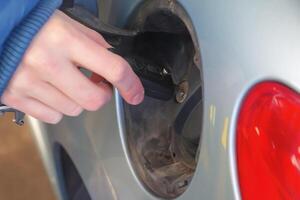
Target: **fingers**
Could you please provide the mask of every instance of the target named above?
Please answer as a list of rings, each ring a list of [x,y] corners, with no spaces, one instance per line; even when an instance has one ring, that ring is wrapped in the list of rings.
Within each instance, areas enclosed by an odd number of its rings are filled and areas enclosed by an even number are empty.
[[[51,85],[45,82],[41,82],[32,87],[30,91],[29,89],[26,95],[34,99],[38,99],[40,102],[46,105],[59,112],[69,116],[78,116],[83,110],[83,108],[66,96],[58,90]]]
[[[1,102],[13,108],[21,111],[33,117],[43,121],[47,123],[54,124],[58,123],[62,118],[62,114],[47,106],[36,100],[29,98],[21,97],[14,94],[12,94],[8,91],[6,90],[2,97]]]
[[[53,86],[57,88],[81,107],[87,110],[92,111],[97,110],[104,105],[111,99],[112,95],[112,90],[110,86],[106,84],[102,84],[98,85],[95,84],[86,77],[75,67],[71,63],[65,62],[63,65],[64,67],[60,69],[60,73],[48,73],[48,80]]]
[[[129,65],[124,59],[117,55],[112,53],[105,48],[99,45],[83,35],[79,42],[74,42],[71,46],[70,52],[71,59],[78,64],[100,75],[105,78],[108,82],[112,83],[119,91],[123,98],[129,103],[135,105],[141,103],[144,97],[144,90],[142,85],[138,77],[133,71]]]

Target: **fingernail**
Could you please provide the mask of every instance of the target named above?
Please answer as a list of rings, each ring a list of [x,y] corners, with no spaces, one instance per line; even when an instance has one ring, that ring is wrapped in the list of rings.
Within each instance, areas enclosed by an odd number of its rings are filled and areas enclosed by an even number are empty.
[[[83,111],[83,108],[82,108],[78,106],[77,108],[73,110],[71,114],[72,116],[76,116],[80,115]]]
[[[135,96],[134,97],[132,101],[133,106],[134,105],[137,105],[141,103],[143,101],[144,97],[144,93],[140,93]]]
[[[51,120],[51,124],[57,124],[62,120],[63,116],[64,115],[59,114],[61,115],[54,116],[52,122]]]

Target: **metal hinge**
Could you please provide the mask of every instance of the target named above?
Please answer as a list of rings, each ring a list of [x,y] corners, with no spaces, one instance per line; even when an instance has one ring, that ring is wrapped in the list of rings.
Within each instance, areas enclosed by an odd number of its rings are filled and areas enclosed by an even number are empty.
[[[9,113],[14,113],[14,117],[13,122],[20,126],[24,125],[24,118],[25,114],[22,112],[5,105],[0,105],[0,116],[2,116],[6,113],[11,112]]]

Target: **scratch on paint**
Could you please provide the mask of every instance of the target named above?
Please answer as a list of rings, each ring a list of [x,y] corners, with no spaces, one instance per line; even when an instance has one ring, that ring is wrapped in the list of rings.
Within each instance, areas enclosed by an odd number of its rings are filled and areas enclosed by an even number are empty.
[[[227,116],[224,120],[224,124],[222,134],[221,142],[225,150],[226,150],[227,146],[228,131],[229,123],[229,119]]]

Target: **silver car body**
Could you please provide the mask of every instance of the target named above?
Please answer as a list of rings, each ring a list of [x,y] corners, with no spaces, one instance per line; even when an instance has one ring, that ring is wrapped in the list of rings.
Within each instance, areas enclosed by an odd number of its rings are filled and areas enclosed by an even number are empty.
[[[189,14],[195,28],[200,46],[203,67],[204,95],[204,113],[201,145],[198,166],[190,187],[179,199],[183,200],[214,199],[231,200],[240,198],[237,176],[235,141],[235,134],[237,115],[243,98],[247,91],[256,83],[266,80],[274,80],[282,82],[300,92],[300,23],[299,0],[270,0],[266,1],[256,0],[249,1],[193,0],[178,0]],[[44,124],[34,119],[30,119],[35,137],[51,181],[59,198],[63,200],[63,192],[59,186],[60,178],[55,162],[55,144],[60,143],[71,156],[92,198],[110,200],[116,199],[129,200],[153,200],[157,198],[146,190],[139,181],[130,163],[124,141],[124,127],[120,105],[122,100],[116,91],[114,100],[102,109],[94,113],[86,112],[77,118],[65,118],[60,124],[53,126]],[[99,0],[101,18],[112,25],[123,26],[126,22],[128,17],[140,0]]]

